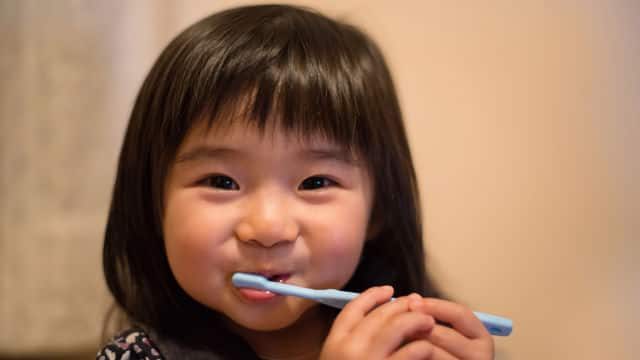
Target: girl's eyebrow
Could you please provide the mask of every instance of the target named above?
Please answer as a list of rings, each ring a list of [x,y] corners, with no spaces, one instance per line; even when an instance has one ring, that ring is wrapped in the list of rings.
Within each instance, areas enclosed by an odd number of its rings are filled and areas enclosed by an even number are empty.
[[[309,158],[315,160],[336,160],[344,163],[349,165],[353,165],[356,163],[356,159],[348,152],[339,148],[308,148],[300,151],[299,155],[304,158]]]
[[[216,158],[237,156],[243,154],[242,150],[224,147],[198,146],[177,156],[175,162],[178,163],[193,162]],[[340,148],[328,147],[311,147],[301,149],[296,154],[298,158],[313,160],[335,160],[350,165],[354,165],[357,161],[349,152]]]
[[[228,148],[205,146],[198,146],[191,150],[185,152],[177,156],[175,162],[177,163],[192,162],[221,157],[232,155],[240,153],[240,151],[234,149]]]

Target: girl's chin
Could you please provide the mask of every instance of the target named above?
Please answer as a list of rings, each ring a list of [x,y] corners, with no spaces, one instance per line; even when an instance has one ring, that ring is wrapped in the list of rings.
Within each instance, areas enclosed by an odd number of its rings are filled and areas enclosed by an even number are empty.
[[[243,330],[265,332],[282,330],[290,327],[294,325],[303,317],[308,315],[310,310],[319,306],[312,302],[307,303],[306,302],[295,304],[282,304],[282,306],[270,309],[264,308],[260,310],[256,308],[252,309],[258,311],[239,311],[234,314],[227,314],[232,326]]]
[[[300,317],[293,314],[282,315],[270,314],[266,314],[263,316],[255,317],[251,317],[244,315],[246,316],[240,316],[230,317],[232,328],[242,331],[249,331],[266,332],[282,330],[291,326],[296,323],[299,318]]]
[[[286,321],[290,319],[284,319],[261,319],[257,321],[239,321],[241,322],[234,321],[234,323],[244,329],[249,331],[264,332],[268,332],[281,330],[289,327],[295,323],[296,320]]]

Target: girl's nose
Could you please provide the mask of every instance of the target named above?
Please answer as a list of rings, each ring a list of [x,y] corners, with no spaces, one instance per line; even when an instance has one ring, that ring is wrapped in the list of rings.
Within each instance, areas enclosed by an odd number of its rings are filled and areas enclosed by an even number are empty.
[[[241,241],[264,247],[272,247],[281,243],[294,242],[299,234],[299,227],[291,213],[291,209],[287,207],[284,201],[273,196],[264,196],[256,195],[249,202],[244,218],[237,225],[235,231],[237,238]]]

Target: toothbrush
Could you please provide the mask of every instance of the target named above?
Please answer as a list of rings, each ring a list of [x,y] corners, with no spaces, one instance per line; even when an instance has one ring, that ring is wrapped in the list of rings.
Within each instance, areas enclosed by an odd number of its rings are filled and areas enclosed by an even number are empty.
[[[358,293],[332,289],[316,290],[278,282],[270,281],[264,277],[259,275],[246,273],[235,273],[232,277],[232,282],[235,287],[242,288],[250,288],[267,291],[278,294],[300,297],[313,300],[329,306],[341,309],[350,301],[360,294]],[[488,314],[478,312],[474,312],[487,329],[492,335],[503,336],[508,336],[512,330],[512,320],[510,319]]]

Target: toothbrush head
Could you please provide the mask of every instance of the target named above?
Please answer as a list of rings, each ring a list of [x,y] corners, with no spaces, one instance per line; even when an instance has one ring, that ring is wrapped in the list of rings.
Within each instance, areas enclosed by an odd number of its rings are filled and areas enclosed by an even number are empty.
[[[235,287],[242,288],[251,288],[261,290],[267,290],[266,287],[269,281],[269,280],[262,276],[254,274],[244,273],[234,273],[232,277],[232,282]]]

